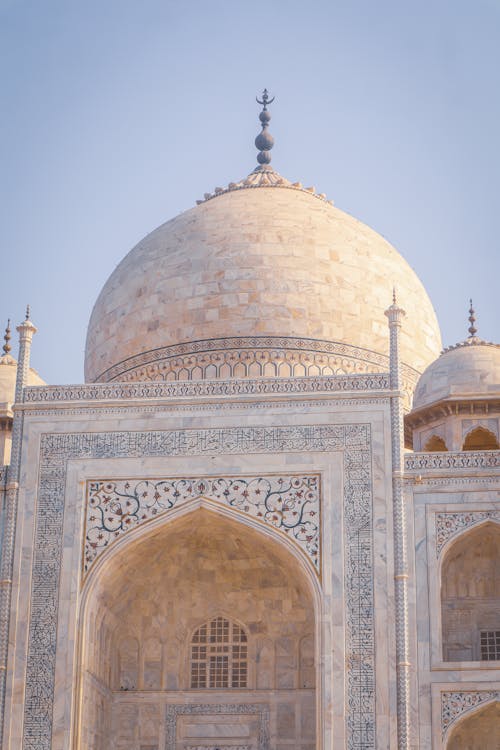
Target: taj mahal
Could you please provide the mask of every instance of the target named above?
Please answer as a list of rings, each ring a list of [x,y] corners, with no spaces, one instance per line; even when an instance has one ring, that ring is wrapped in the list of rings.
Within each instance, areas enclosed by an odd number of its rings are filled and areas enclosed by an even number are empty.
[[[10,325],[0,360],[1,542],[0,601],[0,748],[8,750],[499,750],[500,736],[500,346],[480,338],[480,310],[464,308],[464,340],[442,344],[439,325],[427,292],[403,256],[375,231],[333,205],[325,195],[282,176],[271,166],[270,97],[265,89],[260,101],[257,166],[248,176],[204,195],[195,206],[158,227],[126,255],[102,288],[88,324],[84,385],[48,385],[31,365],[30,346],[36,330],[30,311],[17,328],[20,349],[15,359]]]

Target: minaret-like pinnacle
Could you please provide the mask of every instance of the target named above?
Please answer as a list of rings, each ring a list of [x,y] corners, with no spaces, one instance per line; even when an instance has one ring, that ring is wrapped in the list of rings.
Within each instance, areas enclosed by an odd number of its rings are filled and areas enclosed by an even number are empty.
[[[474,338],[477,332],[477,329],[474,324],[476,320],[475,313],[473,306],[472,299],[470,299],[469,318],[468,318],[470,325],[468,329],[469,333],[469,338]]]
[[[30,318],[30,305],[28,304],[26,308],[25,320],[28,321]]]
[[[263,90],[262,99],[256,98],[257,103],[262,105],[263,107],[259,117],[262,126],[262,130],[255,139],[255,145],[259,152],[257,156],[257,160],[260,166],[256,168],[258,170],[270,164],[271,160],[271,156],[269,152],[272,148],[274,144],[274,140],[272,136],[268,131],[271,115],[266,107],[274,101],[274,97],[270,98],[267,89]]]
[[[8,355],[10,353],[11,349],[10,343],[9,343],[11,338],[10,319],[9,320],[8,318],[6,330],[5,328],[4,341],[3,350],[5,355]]]

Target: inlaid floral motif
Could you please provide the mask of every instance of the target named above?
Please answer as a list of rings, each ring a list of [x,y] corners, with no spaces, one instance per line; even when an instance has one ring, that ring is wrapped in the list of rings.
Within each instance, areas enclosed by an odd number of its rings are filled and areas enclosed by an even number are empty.
[[[441,693],[441,712],[442,734],[444,735],[452,723],[464,713],[484,703],[494,700],[500,700],[500,691],[482,690],[476,691],[447,691]]]
[[[490,519],[500,523],[500,510],[487,510],[487,511],[453,512],[445,512],[437,513],[435,518],[436,528],[436,556],[438,557],[448,540],[462,531],[479,523]]]
[[[226,477],[91,481],[87,484],[87,505],[84,559],[84,573],[88,572],[91,566],[103,551],[119,537],[149,520],[153,519],[190,500],[204,497],[240,511],[291,536],[312,562],[316,570],[319,570],[320,548],[319,530],[320,496],[320,475],[277,475],[261,477]]]

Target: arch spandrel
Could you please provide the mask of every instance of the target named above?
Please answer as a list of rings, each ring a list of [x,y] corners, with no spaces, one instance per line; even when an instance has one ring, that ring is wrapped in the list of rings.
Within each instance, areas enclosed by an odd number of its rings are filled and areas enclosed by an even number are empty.
[[[174,516],[187,505],[196,502],[222,507],[243,522],[248,518],[281,537],[286,537],[299,549],[320,577],[321,545],[320,523],[321,515],[321,479],[319,474],[295,474],[291,475],[265,475],[258,477],[191,477],[106,480],[87,481],[85,519],[85,536],[82,565],[82,582],[101,556],[126,537],[135,536],[144,525]]]
[[[440,558],[441,563],[441,567],[449,549],[464,536],[486,524],[500,525],[500,510],[454,511],[448,511],[436,513],[436,557]]]

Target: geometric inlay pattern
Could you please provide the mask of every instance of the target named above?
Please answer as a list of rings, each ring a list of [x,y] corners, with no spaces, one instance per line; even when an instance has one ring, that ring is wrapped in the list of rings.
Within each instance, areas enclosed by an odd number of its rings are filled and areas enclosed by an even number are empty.
[[[249,515],[264,524],[273,526],[293,539],[319,571],[320,476],[316,475],[277,475],[260,477],[218,477],[91,481],[87,483],[86,530],[84,556],[84,572],[88,572],[92,564],[112,542],[138,526],[194,499],[205,497]]]
[[[441,692],[441,712],[442,734],[444,736],[450,726],[463,714],[484,703],[495,700],[500,700],[500,691],[482,690],[472,691],[451,691]]]
[[[270,713],[268,705],[261,703],[254,704],[175,704],[166,706],[166,750],[177,750],[177,718],[180,714],[193,716],[206,715],[212,718],[211,724],[215,723],[213,717],[217,715],[255,715],[259,716],[259,725],[258,750],[271,750],[269,729]],[[200,746],[209,750],[220,748],[219,745]],[[224,745],[219,750],[223,750],[228,746]]]
[[[489,510],[487,511],[447,512],[437,513],[435,518],[436,528],[436,556],[438,557],[448,540],[458,534],[462,531],[483,521],[490,519],[496,522],[500,523],[500,510]]]
[[[344,573],[345,647],[347,656],[345,686],[348,704],[345,713],[347,750],[371,750],[375,749],[374,638],[372,464],[370,424],[324,424],[310,425],[220,427],[201,429],[43,434],[40,438],[39,479],[36,498],[31,597],[25,689],[25,705],[22,750],[51,750],[54,700],[60,576],[64,542],[63,532],[67,463],[73,460],[184,456],[198,456],[327,452],[343,452]]]

